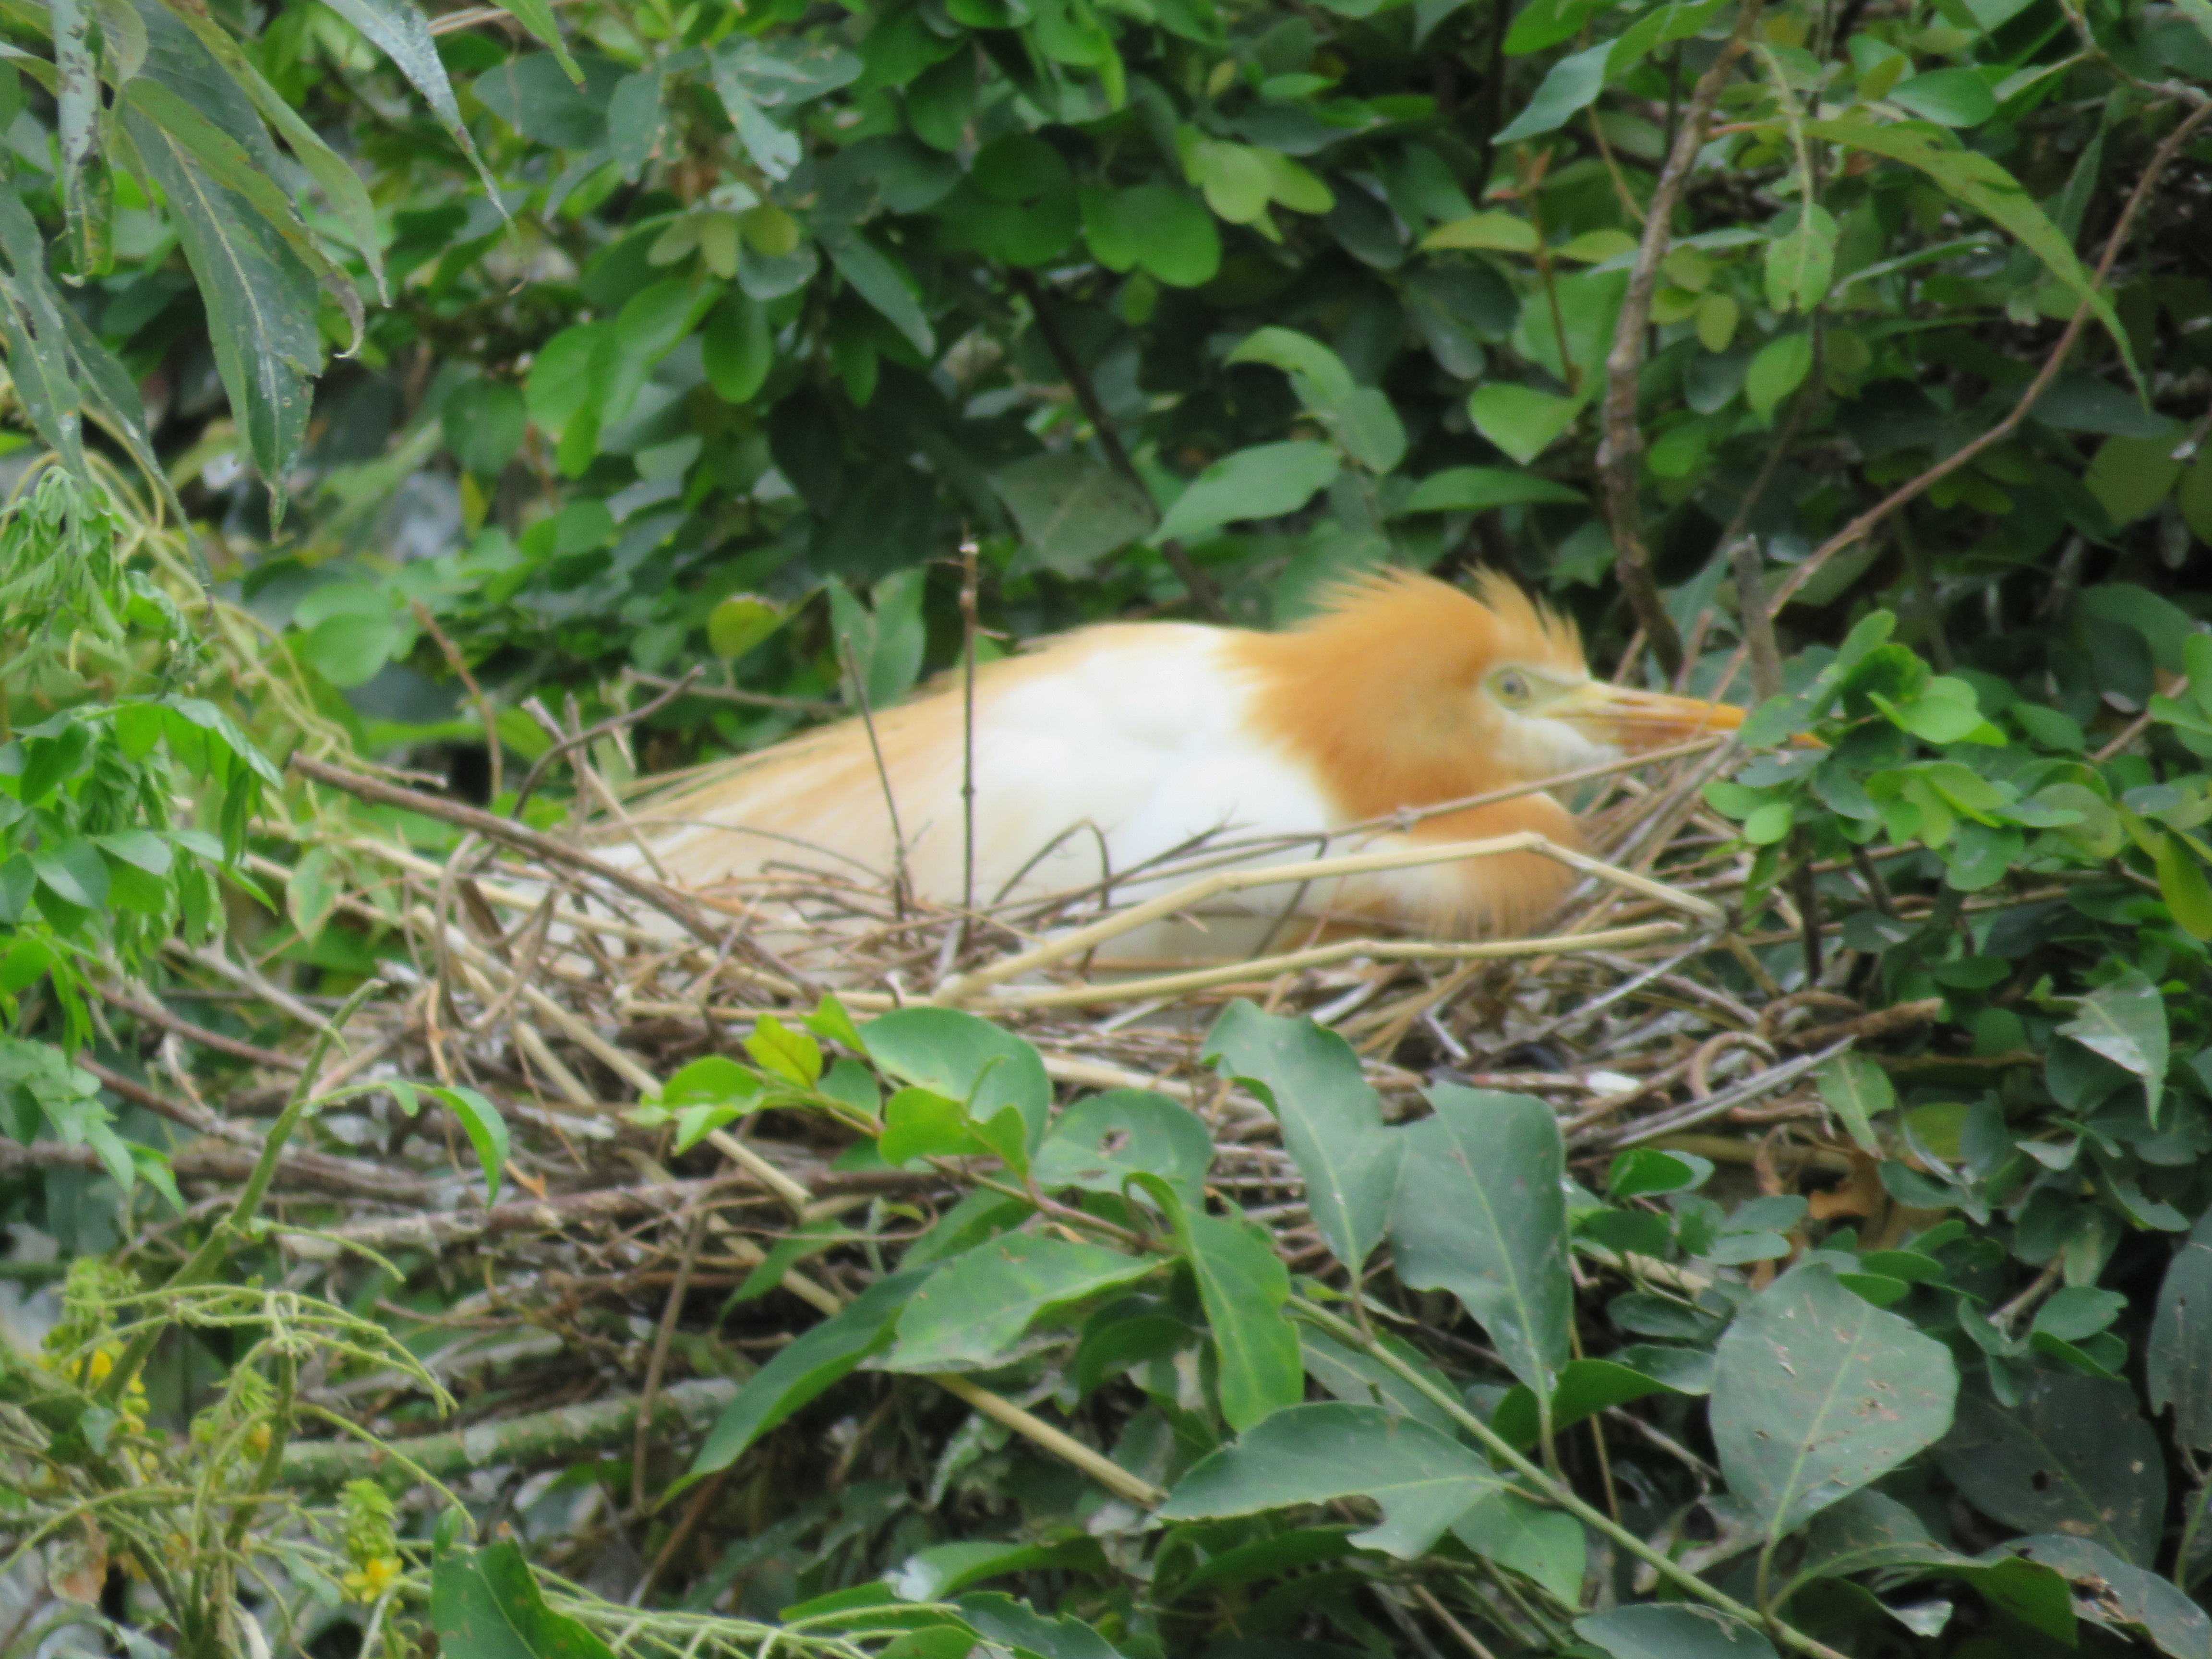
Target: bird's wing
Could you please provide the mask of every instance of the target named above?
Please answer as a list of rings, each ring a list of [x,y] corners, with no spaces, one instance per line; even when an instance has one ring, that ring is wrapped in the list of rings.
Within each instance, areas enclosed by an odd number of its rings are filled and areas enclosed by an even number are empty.
[[[1136,868],[1208,832],[1314,836],[1328,828],[1328,806],[1307,772],[1255,734],[1243,717],[1249,691],[1219,629],[1157,623],[1095,627],[988,667],[978,678],[975,732],[975,898],[981,903],[1065,890]],[[771,749],[641,808],[637,815],[671,878],[697,888],[807,872],[872,884],[889,879],[902,847],[908,876],[917,895],[944,904],[961,902],[966,884],[965,704],[957,679],[931,695],[874,717],[872,727],[854,720]]]

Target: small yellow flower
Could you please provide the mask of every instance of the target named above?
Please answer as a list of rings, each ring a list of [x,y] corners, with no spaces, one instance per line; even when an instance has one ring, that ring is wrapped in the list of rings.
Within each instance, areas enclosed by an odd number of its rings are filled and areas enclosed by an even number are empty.
[[[90,1357],[88,1365],[88,1380],[94,1384],[103,1382],[112,1372],[114,1365],[113,1356],[105,1350],[95,1350]]]
[[[371,1603],[380,1599],[404,1571],[404,1564],[397,1555],[384,1555],[369,1559],[363,1566],[345,1575],[341,1583],[349,1599],[364,1603]]]
[[[259,1423],[255,1425],[246,1437],[246,1443],[250,1451],[257,1456],[265,1455],[272,1439],[270,1429],[266,1423]]]

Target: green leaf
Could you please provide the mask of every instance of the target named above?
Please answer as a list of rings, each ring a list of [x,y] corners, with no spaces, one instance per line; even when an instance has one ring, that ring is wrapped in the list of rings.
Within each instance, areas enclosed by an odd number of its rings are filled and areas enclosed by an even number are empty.
[[[1596,100],[1604,87],[1615,43],[1607,40],[1555,62],[1518,116],[1496,134],[1493,143],[1512,143],[1555,131]]]
[[[484,169],[465,124],[425,15],[411,0],[327,0],[331,8],[390,58],[429,106],[439,124],[475,163],[490,199],[498,200],[497,185]]]
[[[1171,287],[1196,287],[1211,281],[1219,270],[1221,254],[1220,232],[1203,204],[1187,191],[1163,183],[1148,183],[1118,191],[1086,184],[1080,193],[1084,232],[1094,254],[1109,269],[1121,273],[1139,268]]]
[[[1487,467],[1460,466],[1432,474],[1419,482],[1399,510],[1402,514],[1442,511],[1481,512],[1502,506],[1532,504],[1586,504],[1587,496],[1571,487],[1530,474]]]
[[[1205,536],[1234,521],[1278,517],[1297,511],[1336,477],[1341,465],[1332,447],[1308,441],[1290,441],[1242,449],[1212,464],[1188,484],[1147,539],[1154,545],[1170,540],[1188,540]]]
[[[1336,352],[1310,336],[1285,327],[1268,326],[1256,330],[1238,343],[1225,360],[1230,363],[1258,362],[1276,368],[1292,376],[1294,385],[1310,406],[1329,407],[1341,404],[1353,391],[1354,380]]]
[[[1498,210],[1486,210],[1439,226],[1425,237],[1420,245],[1425,250],[1477,249],[1533,254],[1540,245],[1534,227],[1528,220]]]
[[[1570,1350],[1573,1303],[1567,1267],[1563,1144],[1553,1110],[1532,1097],[1437,1085],[1427,1091],[1435,1115],[1398,1133],[1406,1150],[1390,1227],[1400,1279],[1409,1289],[1449,1289],[1484,1328],[1510,1371],[1532,1389],[1547,1397]]]
[[[486,1185],[486,1204],[495,1201],[510,1150],[509,1133],[499,1109],[480,1092],[464,1087],[443,1087],[423,1085],[422,1091],[442,1102],[456,1115],[477,1153]]]
[[[2060,1033],[2137,1077],[2143,1084],[2149,1117],[2154,1127],[2159,1120],[2163,1084],[2170,1057],[2170,1037],[2163,994],[2140,969],[2130,963],[2104,986],[2081,999],[2075,1018],[2058,1028]]]
[[[2145,437],[2113,435],[2100,444],[2082,480],[2118,526],[2124,526],[2148,514],[2163,501],[2184,473],[2184,463],[2173,458],[2174,441],[2171,436]]]
[[[59,140],[64,219],[71,262],[82,275],[104,275],[110,267],[112,186],[104,160],[96,155],[96,125],[103,106],[98,72],[90,42],[91,15],[82,0],[52,0],[51,14],[56,73],[55,106]]]
[[[1650,1147],[1633,1147],[1616,1156],[1609,1168],[1607,1186],[1607,1194],[1616,1200],[1695,1189],[1712,1176],[1715,1168],[1711,1162],[1694,1154],[1666,1152]]]
[[[973,1628],[1002,1650],[1041,1659],[1123,1659],[1120,1652],[1080,1618],[1072,1615],[1048,1617],[1002,1593],[987,1592],[962,1596],[955,1604]]]
[[[2171,1258],[2160,1285],[2145,1361],[2148,1397],[2154,1412],[2172,1407],[2172,1436],[2183,1445],[2199,1449],[2212,1448],[2212,1215],[2199,1220],[2182,1248]]]
[[[1291,1406],[1246,1429],[1233,1444],[1206,1456],[1184,1476],[1157,1513],[1167,1522],[1238,1516],[1358,1496],[1370,1498],[1382,1509],[1380,1522],[1351,1535],[1351,1543],[1411,1560],[1424,1555],[1455,1519],[1504,1487],[1503,1480],[1474,1452],[1429,1425],[1370,1406],[1322,1403]]]
[[[1689,1393],[1670,1381],[1613,1359],[1571,1359],[1560,1368],[1558,1384],[1549,1405],[1555,1432],[1611,1407],[1660,1393]],[[1540,1443],[1540,1419],[1534,1393],[1522,1384],[1507,1392],[1492,1415],[1492,1428],[1516,1449],[1526,1449]],[[1647,1354],[1687,1354],[1687,1351],[1652,1347],[1639,1351]],[[1638,1349],[1617,1350],[1622,1356],[1638,1353]]]
[[[70,839],[43,847],[30,854],[32,865],[42,886],[67,903],[88,910],[99,910],[106,904],[109,892],[109,870],[94,846],[87,840]]]
[[[1573,1628],[1583,1638],[1617,1659],[1776,1659],[1776,1650],[1765,1634],[1718,1611],[1686,1601],[1670,1603],[1639,1603],[1576,1619]]]
[[[917,1373],[976,1370],[1003,1363],[1031,1322],[1056,1310],[1157,1273],[1163,1261],[1050,1237],[1018,1233],[994,1237],[945,1262],[910,1299],[899,1320],[897,1344],[874,1365],[884,1370]]]
[[[1507,1488],[1482,1499],[1450,1525],[1452,1534],[1477,1554],[1530,1578],[1568,1607],[1580,1604],[1588,1564],[1588,1549],[1582,1523],[1565,1511],[1534,1503]]]
[[[1250,147],[1200,137],[1190,146],[1186,161],[1186,177],[1201,190],[1208,206],[1221,218],[1234,223],[1249,224],[1261,218],[1272,197],[1273,174],[1263,154]]]
[[[463,469],[483,477],[495,477],[520,450],[527,421],[522,390],[510,383],[480,378],[455,389],[447,399],[441,420],[447,447]]]
[[[1036,1050],[1025,1041],[973,1015],[950,1009],[908,1009],[874,1018],[860,1028],[870,1057],[880,1069],[897,1079],[963,1103],[978,1122],[988,1123],[1009,1107],[1016,1110],[1026,1126],[1031,1147],[1042,1138],[1049,1117],[1053,1089]]]
[[[751,1443],[857,1368],[865,1358],[890,1342],[894,1320],[928,1276],[924,1273],[905,1272],[877,1281],[835,1316],[809,1329],[780,1351],[742,1385],[703,1442],[684,1480],[671,1491],[670,1497],[702,1477],[730,1466]]]
[[[1206,1038],[1201,1055],[1242,1081],[1276,1114],[1285,1148],[1299,1168],[1316,1225],[1336,1259],[1356,1272],[1362,1268],[1389,1225],[1391,1204],[1398,1182],[1403,1141],[1385,1126],[1379,1097],[1366,1083],[1357,1055],[1342,1036],[1305,1018],[1271,1016],[1242,999],[1225,1008]]]
[[[1793,310],[1810,312],[1817,308],[1828,292],[1833,274],[1838,227],[1831,213],[1815,204],[1795,212],[1789,227],[1768,243],[1765,265],[1765,285],[1770,307],[1779,314]]]
[[[707,629],[709,647],[716,656],[732,663],[767,640],[786,620],[786,612],[771,602],[752,594],[732,594],[718,602],[708,614]]]
[[[765,307],[739,290],[726,295],[708,318],[702,333],[702,366],[717,395],[733,405],[750,402],[763,385],[775,362],[775,339]]]
[[[613,1650],[580,1621],[550,1610],[518,1544],[503,1540],[482,1548],[451,1547],[438,1552],[433,1565],[428,1616],[442,1652],[452,1659],[614,1659]]]
[[[301,857],[285,882],[285,907],[302,939],[315,939],[335,910],[344,888],[343,872],[337,869],[333,850],[326,847],[314,847]]]
[[[1995,116],[1998,104],[1987,80],[1978,70],[1954,66],[1912,76],[1895,83],[1887,95],[1889,100],[1923,118],[1949,129],[1978,126]]]
[[[1937,1450],[1942,1470],[1975,1507],[2008,1527],[2090,1538],[2139,1565],[2154,1563],[2166,1509],[2166,1468],[2154,1430],[2140,1417],[2130,1386],[2068,1372],[2039,1370],[2027,1374],[2017,1407],[2002,1408],[1977,1391],[1960,1398],[1958,1426]]]
[[[1040,1189],[1048,1192],[1068,1187],[1119,1194],[1134,1175],[1149,1174],[1168,1182],[1193,1206],[1203,1203],[1202,1184],[1213,1157],[1212,1139],[1205,1122],[1183,1105],[1163,1095],[1136,1090],[1111,1090],[1071,1106],[1059,1119],[1038,1148],[1031,1173]]]
[[[1058,451],[1025,457],[991,473],[990,482],[1012,514],[1030,553],[1039,563],[1063,576],[1079,577],[1088,573],[1095,561],[1142,538],[1157,520],[1148,498],[1112,467],[1075,451]]]
[[[1718,1346],[1711,1412],[1715,1443],[1732,1492],[1770,1541],[1780,1539],[1815,1514],[1941,1438],[1951,1425],[1959,1377],[1948,1350],[1898,1317],[1875,1308],[1838,1284],[1832,1268],[1814,1262],[1783,1274],[1739,1314]]]
[[[1243,1430],[1303,1396],[1304,1374],[1297,1331],[1282,1310],[1290,1292],[1290,1278],[1268,1235],[1242,1222],[1187,1210],[1179,1201],[1173,1204],[1184,1252],[1197,1283],[1218,1358],[1218,1387],[1222,1414],[1234,1429]]]
[[[1894,1109],[1899,1099],[1886,1072],[1872,1058],[1856,1053],[1844,1053],[1823,1064],[1817,1074],[1817,1085],[1822,1099],[1838,1116],[1856,1145],[1870,1156],[1881,1158],[1883,1150],[1873,1126],[1873,1119]]]
[[[2212,1616],[2173,1583],[2136,1564],[2125,1561],[2092,1540],[2059,1534],[2012,1540],[2004,1547],[2053,1571],[2080,1589],[2074,1604],[2083,1618],[2103,1627],[2124,1632],[2140,1632],[2172,1659],[2203,1659],[2212,1651]]]
[[[746,1052],[763,1073],[801,1088],[810,1088],[820,1079],[824,1064],[820,1047],[807,1031],[787,1024],[772,1013],[760,1015],[754,1032],[743,1042]]]
[[[921,606],[925,572],[911,568],[882,578],[875,586],[872,607],[863,605],[842,581],[833,580],[829,586],[832,623],[838,639],[840,658],[849,653],[850,661],[840,665],[858,674],[870,710],[880,714],[910,690],[921,669],[926,643]]]
[[[1551,446],[1571,425],[1582,406],[1581,399],[1555,396],[1515,382],[1497,381],[1482,384],[1469,394],[1468,416],[1481,434],[1516,462],[1526,465]]]
[[[1672,0],[1651,11],[1620,35],[1554,63],[1521,114],[1496,134],[1493,143],[1516,143],[1555,131],[1595,101],[1603,87],[1626,75],[1656,46],[1698,34],[1720,6],[1721,0]]]
[[[345,613],[325,617],[309,631],[300,648],[301,657],[331,684],[343,690],[361,686],[378,674],[395,654],[403,637],[401,625],[391,616]]]
[[[189,149],[131,102],[124,109],[123,125],[155,181],[164,193],[205,307],[216,366],[255,465],[280,501],[304,440],[311,404],[310,382],[322,367],[324,354],[318,323],[319,298],[316,280],[272,226],[205,173]]]
[[[2184,836],[2170,834],[2158,837],[2154,860],[2161,894],[2177,924],[2197,939],[2212,941],[2212,881],[2208,881],[2203,863],[2190,848]]]
[[[915,1158],[988,1153],[976,1126],[962,1103],[925,1088],[910,1087],[896,1091],[884,1107],[884,1129],[877,1146],[884,1162],[894,1167],[903,1167]]]
[[[824,229],[821,240],[833,264],[848,283],[926,357],[935,356],[934,334],[902,263],[852,229],[841,230]]]
[[[1744,388],[1747,404],[1761,420],[1770,420],[1781,400],[1804,381],[1811,368],[1813,355],[1810,334],[1800,331],[1781,336],[1768,341],[1753,357],[1746,374]]]
[[[1955,147],[1955,142],[1908,125],[1881,125],[1862,120],[1814,119],[1802,124],[1808,137],[1888,157],[1923,172],[1944,191],[2000,226],[2037,255],[2046,267],[2081,299],[2089,302],[2114,339],[2124,360],[2133,364],[2131,348],[2109,300],[2096,286],[2075,253],[2070,242],[2008,172],[1985,154]]]
[[[509,6],[512,14],[533,37],[548,47],[563,71],[580,88],[586,83],[586,73],[572,57],[561,35],[550,0],[521,0]]]

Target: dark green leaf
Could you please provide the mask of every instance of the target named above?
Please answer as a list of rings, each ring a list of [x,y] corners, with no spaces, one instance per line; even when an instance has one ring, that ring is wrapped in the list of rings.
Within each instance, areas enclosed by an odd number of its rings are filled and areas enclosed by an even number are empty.
[[[1032,1174],[1040,1189],[1050,1192],[1067,1186],[1118,1194],[1134,1174],[1150,1174],[1170,1182],[1193,1206],[1202,1202],[1202,1185],[1213,1156],[1212,1139],[1204,1122],[1183,1105],[1162,1095],[1133,1089],[1102,1092],[1068,1109],[1054,1124],[1036,1152]]]
[[[1369,1497],[1383,1510],[1378,1524],[1352,1534],[1351,1542],[1411,1560],[1425,1553],[1444,1530],[1474,1505],[1503,1489],[1503,1480],[1475,1454],[1428,1425],[1372,1407],[1325,1403],[1290,1407],[1248,1428],[1233,1444],[1203,1459],[1176,1486],[1158,1515],[1169,1521],[1250,1514],[1293,1505],[1316,1504],[1350,1496]]]
[[[808,1330],[780,1351],[740,1388],[701,1446],[684,1480],[673,1491],[733,1463],[749,1445],[855,1369],[871,1353],[890,1343],[894,1320],[927,1275],[908,1271],[877,1281],[838,1314]]]
[[[502,1540],[478,1549],[449,1548],[440,1553],[434,1562],[428,1615],[443,1653],[453,1659],[614,1659],[612,1650],[582,1624],[547,1607],[531,1569],[516,1543]]]
[[[1780,1277],[1740,1314],[1718,1346],[1711,1407],[1714,1439],[1732,1492],[1770,1539],[1777,1539],[1942,1437],[1951,1425],[1958,1374],[1948,1348],[1841,1286],[1831,1267],[1808,1263]]]
[[[2200,1219],[2186,1242],[2168,1263],[2160,1287],[2145,1363],[2148,1395],[2154,1412],[2172,1407],[2172,1433],[2182,1444],[2197,1449],[2212,1448],[2212,1216]]]
[[[1577,1634],[1617,1659],[1773,1659],[1775,1649],[1765,1633],[1717,1611],[1688,1601],[1668,1604],[1647,1603],[1618,1607],[1609,1612],[1578,1618],[1573,1625]]]
[[[1429,1091],[1436,1115],[1401,1133],[1407,1148],[1390,1227],[1401,1279],[1412,1289],[1449,1289],[1485,1328],[1512,1372],[1531,1389],[1549,1396],[1558,1369],[1568,1358],[1572,1310],[1566,1258],[1564,1152],[1556,1118],[1547,1106],[1534,1097],[1440,1085]]]
[[[1096,560],[1142,538],[1157,519],[1149,500],[1112,467],[1072,450],[1028,456],[993,472],[990,482],[1006,504],[1038,563],[1064,576],[1085,575]]]
[[[879,1370],[922,1373],[982,1368],[1002,1360],[1032,1322],[1053,1311],[1146,1276],[1163,1266],[1159,1261],[1045,1236],[1012,1233],[984,1243],[945,1263],[911,1298],[899,1319],[897,1345],[875,1364]]]
[[[2165,1464],[2153,1431],[2140,1416],[2130,1386],[2066,1372],[2039,1371],[2028,1376],[2017,1406],[2008,1410],[1974,1391],[1960,1398],[1957,1426],[1937,1452],[1943,1471],[1976,1507],[2007,1525],[2029,1531],[2060,1531],[2092,1539],[2125,1559],[2144,1565],[2154,1561],[2166,1504]]]
[[[1342,1036],[1307,1019],[1271,1016],[1240,999],[1223,1012],[1206,1040],[1203,1055],[1245,1083],[1277,1115],[1286,1148],[1299,1167],[1316,1224],[1340,1261],[1356,1271],[1362,1267],[1387,1229],[1402,1153],[1402,1141],[1385,1127],[1379,1098],[1364,1079],[1358,1056]]]

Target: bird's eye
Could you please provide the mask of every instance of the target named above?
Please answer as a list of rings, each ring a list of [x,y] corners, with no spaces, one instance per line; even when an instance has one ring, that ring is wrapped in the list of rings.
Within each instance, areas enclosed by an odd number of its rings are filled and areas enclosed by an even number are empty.
[[[1508,708],[1519,708],[1524,706],[1532,699],[1533,689],[1528,678],[1519,672],[1508,670],[1496,676],[1492,683],[1493,693],[1500,703]]]

